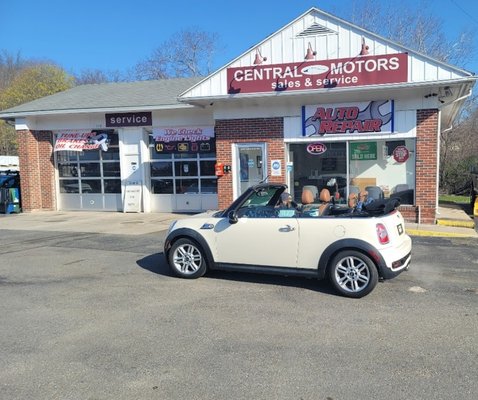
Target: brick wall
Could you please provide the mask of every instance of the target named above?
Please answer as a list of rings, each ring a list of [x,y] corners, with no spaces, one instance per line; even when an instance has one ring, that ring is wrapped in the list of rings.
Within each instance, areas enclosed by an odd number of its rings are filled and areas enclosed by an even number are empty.
[[[268,167],[270,171],[270,161],[273,159],[282,160],[282,176],[278,177],[270,177],[268,182],[277,182],[281,183],[285,182],[285,169],[283,133],[283,118],[254,118],[252,119],[216,120],[215,130],[216,138],[216,152],[217,162],[221,162],[225,165],[232,165],[232,143],[267,143],[267,158],[263,161]],[[233,181],[234,171],[218,178],[218,202],[219,208],[226,208],[233,201]]]
[[[435,224],[437,193],[438,143],[438,123],[439,113],[437,109],[424,109],[422,110],[417,110],[417,130],[416,153],[416,205],[420,207],[419,212],[417,209],[417,222],[420,213],[420,223]]]
[[[55,197],[55,173],[53,157],[53,149],[52,145],[53,141],[52,133],[47,131],[42,131],[36,132],[27,130],[17,131],[19,146],[19,152],[20,174],[22,201],[22,211],[56,210]]]

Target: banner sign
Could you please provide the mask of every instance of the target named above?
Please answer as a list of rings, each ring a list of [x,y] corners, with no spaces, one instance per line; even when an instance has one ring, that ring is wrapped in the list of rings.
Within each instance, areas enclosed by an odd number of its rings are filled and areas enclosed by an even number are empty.
[[[105,114],[105,121],[106,127],[120,127],[143,126],[152,126],[152,112],[138,112],[136,113],[125,113]]]
[[[316,135],[321,136],[332,134],[378,133],[391,133],[394,129],[394,104],[393,100],[385,100],[381,101],[376,101],[340,104],[330,104],[303,106],[302,110],[303,120],[303,131],[302,136],[312,136]]]
[[[153,128],[153,137],[155,141],[155,149],[157,153],[162,153],[166,154],[175,153],[197,153],[216,152],[215,143],[214,126],[206,127],[180,127],[158,128]]]
[[[227,68],[228,94],[299,90],[323,89],[407,82],[408,78],[408,53],[398,53],[387,55],[357,56],[353,58],[349,58],[315,61],[304,61],[295,63],[251,66]]]
[[[349,147],[350,145],[350,160],[377,160],[377,142],[350,142]]]
[[[79,152],[87,150],[95,150],[100,149],[107,152],[110,141],[108,133],[99,131],[93,131],[91,132],[63,132],[57,134],[54,149],[54,151],[77,151]]]

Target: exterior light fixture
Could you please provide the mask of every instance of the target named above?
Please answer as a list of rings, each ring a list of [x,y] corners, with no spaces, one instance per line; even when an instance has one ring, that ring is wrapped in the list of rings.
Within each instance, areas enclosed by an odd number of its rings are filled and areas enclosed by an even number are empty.
[[[306,52],[305,60],[311,60],[315,59],[315,57],[317,53],[317,51],[312,50],[312,47],[310,41],[308,44],[307,54]]]
[[[364,37],[362,37],[362,41],[361,50],[359,55],[363,56],[364,55],[368,55],[369,53],[369,47],[370,46],[366,45]]]
[[[259,49],[257,47],[255,58],[253,64],[255,65],[259,65],[261,64],[265,61],[267,61],[267,57],[263,57],[261,54]]]

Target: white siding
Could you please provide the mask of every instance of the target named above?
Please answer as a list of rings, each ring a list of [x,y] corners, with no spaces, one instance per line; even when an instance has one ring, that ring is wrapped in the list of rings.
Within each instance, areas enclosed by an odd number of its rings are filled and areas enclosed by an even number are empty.
[[[318,10],[313,10],[289,24],[212,75],[202,83],[184,94],[183,98],[218,96],[227,95],[228,85],[226,76],[228,68],[237,67],[252,66],[256,53],[256,49],[260,50],[262,56],[268,58],[263,64],[278,64],[298,62],[303,61],[310,41],[313,50],[317,51],[316,60],[356,57],[361,52],[362,36],[369,47],[370,55],[391,54],[409,52],[409,82],[416,82],[445,80],[469,76],[465,72],[432,60],[403,48],[398,45],[383,38],[367,33],[352,25],[343,22]],[[296,36],[315,23],[337,32],[332,34],[302,37]]]

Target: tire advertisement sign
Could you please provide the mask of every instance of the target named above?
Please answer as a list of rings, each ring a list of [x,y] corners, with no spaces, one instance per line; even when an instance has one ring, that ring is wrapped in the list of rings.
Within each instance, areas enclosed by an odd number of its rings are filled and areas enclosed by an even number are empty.
[[[360,161],[364,160],[377,160],[377,142],[350,142],[350,160],[358,160]]]

